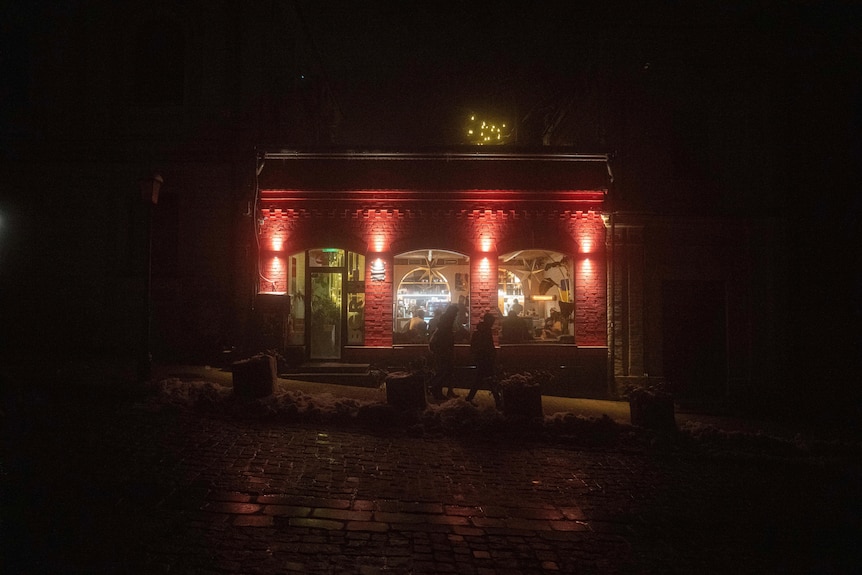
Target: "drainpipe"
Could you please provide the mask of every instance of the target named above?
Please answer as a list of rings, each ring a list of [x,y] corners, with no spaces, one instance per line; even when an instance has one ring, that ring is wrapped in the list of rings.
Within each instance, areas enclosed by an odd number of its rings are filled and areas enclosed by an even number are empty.
[[[615,390],[615,302],[615,261],[616,251],[616,236],[615,232],[616,216],[614,202],[613,185],[614,181],[609,162],[608,164],[609,184],[609,191],[608,198],[610,206],[610,232],[611,236],[610,247],[610,257],[607,258],[607,265],[610,267],[609,272],[609,301],[610,305],[608,310],[609,344],[607,375],[607,381],[606,383],[609,394]]]

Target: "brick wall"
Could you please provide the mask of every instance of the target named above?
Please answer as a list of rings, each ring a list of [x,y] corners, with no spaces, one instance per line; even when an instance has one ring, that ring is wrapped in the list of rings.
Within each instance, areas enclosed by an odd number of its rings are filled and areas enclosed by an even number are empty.
[[[604,247],[605,243],[605,228],[599,213],[592,212],[579,212],[571,222],[573,236],[575,237],[579,248],[575,260],[574,278],[575,284],[575,330],[576,344],[584,346],[602,346],[607,344],[607,308],[606,304],[607,278]]]
[[[261,279],[258,287],[263,291],[284,291],[279,256],[317,247],[339,247],[366,254],[366,346],[391,346],[394,280],[391,276],[394,255],[412,250],[434,248],[462,253],[470,257],[471,267],[470,289],[471,321],[475,325],[483,313],[497,307],[497,254],[520,249],[547,249],[569,255],[574,263],[574,291],[576,302],[576,343],[583,345],[605,345],[607,325],[606,299],[607,277],[604,256],[604,226],[597,211],[564,209],[547,201],[524,202],[519,209],[495,209],[493,200],[459,197],[443,200],[419,194],[414,198],[388,198],[384,192],[373,198],[353,199],[347,194],[317,195],[272,190],[262,193],[259,235]],[[378,257],[383,259],[387,270],[386,280],[378,282],[370,280],[370,266]]]
[[[366,258],[366,279],[365,345],[372,346],[383,346],[392,344],[393,306],[393,293],[394,289],[392,274],[394,267],[391,256],[384,254],[369,254]],[[378,257],[383,261],[386,271],[385,280],[381,281],[371,280],[371,267]]]

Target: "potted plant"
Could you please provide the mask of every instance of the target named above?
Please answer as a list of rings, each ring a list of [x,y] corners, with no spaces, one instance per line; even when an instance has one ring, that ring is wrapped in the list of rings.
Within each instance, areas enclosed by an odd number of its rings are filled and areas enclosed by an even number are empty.
[[[330,297],[323,295],[315,295],[312,301],[312,316],[315,325],[324,326],[331,326],[339,323],[341,312],[340,307]]]
[[[319,350],[329,352],[331,347],[335,345],[334,334],[338,331],[336,327],[339,323],[341,319],[341,311],[340,307],[332,298],[327,295],[323,295],[315,294],[312,299],[312,335],[314,347]]]

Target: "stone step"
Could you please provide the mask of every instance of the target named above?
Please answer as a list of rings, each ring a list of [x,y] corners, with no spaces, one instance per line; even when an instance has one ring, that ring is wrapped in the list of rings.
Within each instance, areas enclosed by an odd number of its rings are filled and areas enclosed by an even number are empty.
[[[285,369],[284,373],[368,373],[370,366],[368,363],[353,363],[331,362],[307,362],[298,366]]]
[[[377,387],[380,383],[370,369],[370,364],[352,364],[333,362],[309,362],[293,368],[283,370],[278,374],[280,378],[319,383],[326,383],[364,387]]]

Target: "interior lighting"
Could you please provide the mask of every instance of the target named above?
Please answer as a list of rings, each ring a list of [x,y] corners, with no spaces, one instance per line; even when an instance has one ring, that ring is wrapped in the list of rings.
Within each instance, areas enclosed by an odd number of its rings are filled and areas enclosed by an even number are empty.
[[[506,143],[513,134],[508,131],[503,131],[506,127],[506,123],[498,123],[493,118],[483,119],[475,114],[471,114],[468,121],[464,124],[465,137],[468,142],[475,145],[492,144],[500,145]]]
[[[271,239],[271,247],[273,251],[283,251],[284,247],[284,241],[282,237],[278,236],[273,236]]]
[[[530,298],[533,301],[553,301],[555,296],[551,295],[541,295],[537,294],[535,295],[531,295]]]

